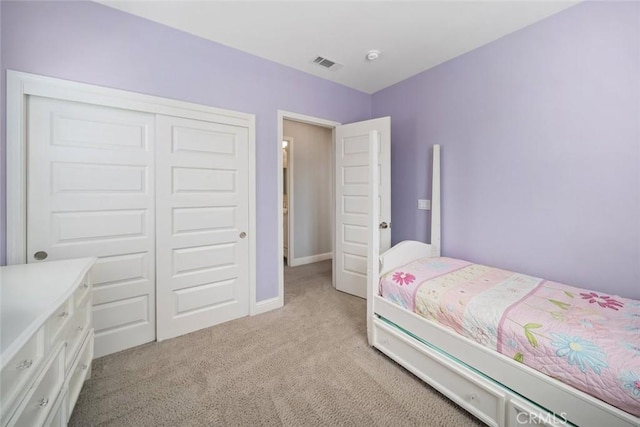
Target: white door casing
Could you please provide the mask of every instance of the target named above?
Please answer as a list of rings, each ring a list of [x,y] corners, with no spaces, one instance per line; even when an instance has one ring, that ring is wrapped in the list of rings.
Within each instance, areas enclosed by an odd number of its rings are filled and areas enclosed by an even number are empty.
[[[92,270],[95,338],[95,357],[155,340],[155,308],[154,139],[154,115],[136,111],[30,96],[28,104],[28,120],[27,262],[39,262],[34,256],[39,250],[47,253],[46,261],[91,256],[99,258]]]
[[[158,115],[156,119],[157,221],[157,294],[158,340],[163,340],[244,316],[249,314],[249,210],[248,171],[249,165],[247,128],[205,121]]]
[[[283,159],[283,192],[287,197],[283,204],[283,234],[284,256],[287,260],[287,265],[291,266],[291,262],[295,243],[293,238],[294,222],[294,208],[293,204],[294,180],[293,182],[294,172],[294,137],[283,136],[282,141],[287,141],[287,149],[283,148],[287,155],[285,164]]]
[[[382,221],[380,231],[380,250],[384,251],[390,247],[391,239],[390,164],[390,116],[336,127],[335,164],[335,230],[334,275],[336,289],[364,298],[367,296],[367,265],[368,219],[369,148],[376,145],[379,147],[380,207],[380,217]],[[375,136],[373,130],[378,132],[379,144],[375,144]]]

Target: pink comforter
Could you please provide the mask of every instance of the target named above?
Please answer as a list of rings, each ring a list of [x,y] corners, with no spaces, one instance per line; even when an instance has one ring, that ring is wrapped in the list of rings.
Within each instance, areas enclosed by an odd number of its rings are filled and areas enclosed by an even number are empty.
[[[452,329],[458,333],[634,415],[640,416],[640,301],[602,294],[507,271],[449,258],[423,258],[390,272],[381,279],[380,294],[385,298],[428,319],[433,320]]]

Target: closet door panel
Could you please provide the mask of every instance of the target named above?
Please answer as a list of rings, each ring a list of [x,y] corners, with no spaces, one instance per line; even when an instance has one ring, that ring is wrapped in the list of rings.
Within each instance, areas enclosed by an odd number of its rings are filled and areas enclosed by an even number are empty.
[[[157,177],[157,285],[158,340],[166,339],[247,315],[249,311],[249,285],[248,278],[249,262],[247,230],[248,224],[248,128],[219,123],[165,116],[156,116],[157,151],[156,155]]]
[[[94,285],[95,353],[96,357],[155,340],[155,247],[154,115],[122,109],[31,96],[28,100],[28,140],[27,257],[28,263],[91,256],[99,257],[92,276]]]

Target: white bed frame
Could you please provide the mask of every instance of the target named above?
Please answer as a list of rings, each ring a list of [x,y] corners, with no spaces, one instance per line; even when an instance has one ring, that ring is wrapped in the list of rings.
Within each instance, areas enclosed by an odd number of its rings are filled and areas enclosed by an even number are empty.
[[[474,342],[381,298],[378,293],[379,280],[382,275],[415,259],[426,256],[440,256],[440,145],[434,145],[433,150],[431,245],[413,241],[403,241],[381,255],[378,229],[379,219],[378,168],[369,168],[369,225],[367,319],[369,345],[375,347],[487,424],[493,426],[560,425],[597,426],[640,426],[640,419]],[[370,166],[378,163],[378,150],[370,149]],[[373,140],[378,141],[374,131]]]

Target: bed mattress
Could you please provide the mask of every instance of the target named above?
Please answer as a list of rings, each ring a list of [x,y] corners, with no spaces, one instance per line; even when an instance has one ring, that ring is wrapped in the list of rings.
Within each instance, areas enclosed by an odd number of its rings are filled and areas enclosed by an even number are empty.
[[[422,258],[390,272],[381,278],[379,295],[423,317],[441,324],[474,341],[636,416],[640,416],[640,301],[633,300],[574,287],[504,270],[450,258]]]

